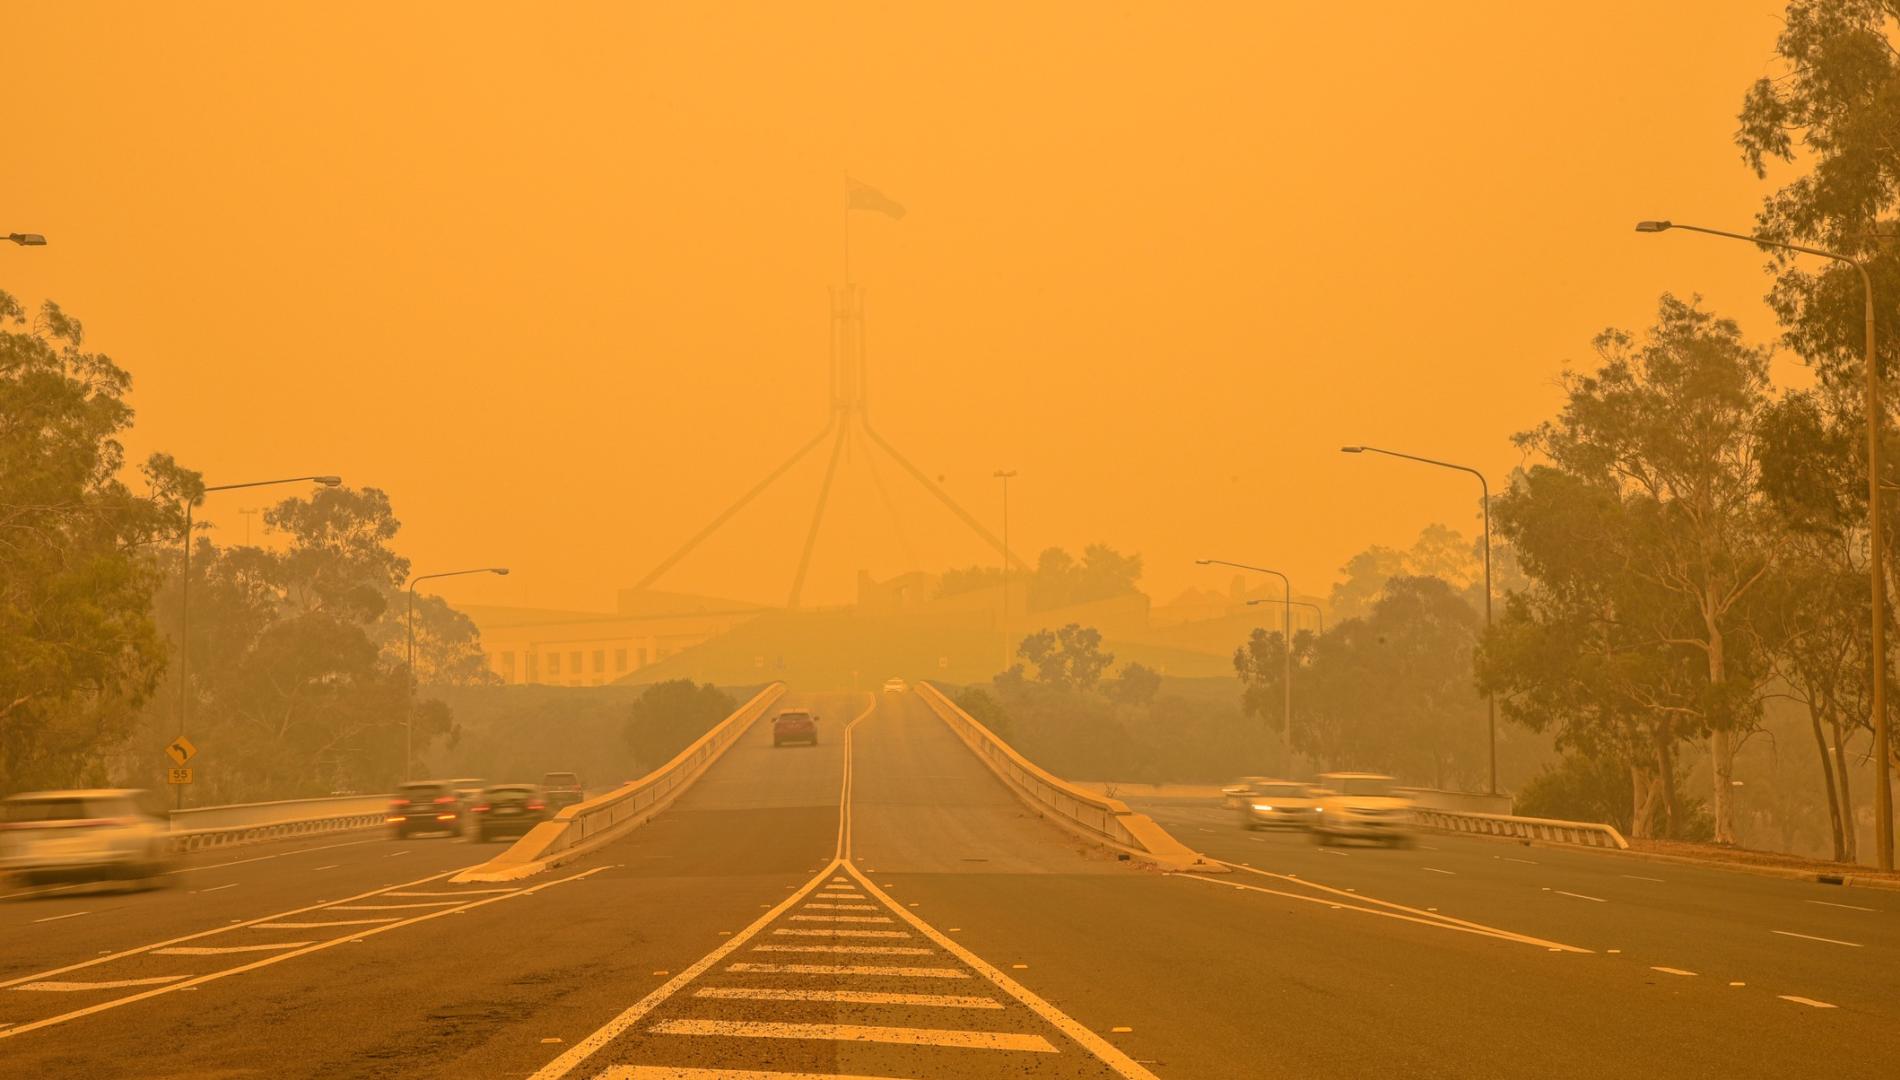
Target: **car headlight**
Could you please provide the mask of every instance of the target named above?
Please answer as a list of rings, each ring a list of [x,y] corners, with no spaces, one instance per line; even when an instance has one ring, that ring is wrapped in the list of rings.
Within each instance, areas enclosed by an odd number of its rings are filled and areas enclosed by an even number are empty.
[[[1266,804],[1253,804],[1253,809],[1257,811],[1271,811],[1274,809],[1272,805]]]

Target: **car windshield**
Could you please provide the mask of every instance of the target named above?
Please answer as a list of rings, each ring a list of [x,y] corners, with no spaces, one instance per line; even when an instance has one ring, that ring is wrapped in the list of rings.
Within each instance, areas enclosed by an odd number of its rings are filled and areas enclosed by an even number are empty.
[[[1386,797],[1392,795],[1392,782],[1385,778],[1376,778],[1358,777],[1356,778],[1342,778],[1336,781],[1335,788],[1341,795],[1369,797]]]
[[[108,803],[102,800],[86,800],[78,798],[32,799],[10,800],[5,804],[5,820],[10,823],[22,824],[82,820],[114,815]]]
[[[1305,796],[1306,790],[1303,785],[1295,784],[1267,784],[1254,787],[1254,793],[1259,796],[1282,798],[1293,798]]]

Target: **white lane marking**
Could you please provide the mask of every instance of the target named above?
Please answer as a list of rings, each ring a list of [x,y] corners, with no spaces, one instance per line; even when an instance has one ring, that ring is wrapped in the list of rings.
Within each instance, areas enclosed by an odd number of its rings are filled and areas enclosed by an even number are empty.
[[[1552,890],[1556,894],[1598,903],[1607,903],[1608,901],[1602,898],[1560,890]]]
[[[820,929],[778,928],[771,931],[771,935],[778,936],[846,938],[906,939],[912,936],[908,932],[895,930]]]
[[[1507,861],[1515,863],[1531,865],[1539,865],[1538,861],[1517,858],[1499,856],[1503,861]]]
[[[261,863],[270,859],[280,859],[286,856],[307,856],[312,852],[326,852],[332,848],[352,848],[358,844],[377,844],[383,840],[345,840],[340,844],[324,844],[315,848],[296,848],[295,852],[278,852],[272,856],[252,856],[248,859],[233,859],[227,863],[208,863],[199,867],[180,867],[174,871],[165,871],[165,875],[195,875],[200,871],[219,871],[225,867],[240,867],[246,863]]]
[[[754,963],[739,962],[729,965],[725,970],[738,973],[843,975],[867,977],[968,979],[970,975],[966,972],[951,968],[874,965],[802,964]]]
[[[383,856],[385,858],[395,857],[408,854],[410,850],[405,850],[389,853]]]
[[[475,889],[444,891],[391,891],[380,893],[380,895],[394,897],[457,897],[473,895],[511,893],[517,890],[506,888],[496,888],[492,889]]]
[[[844,904],[808,903],[803,905],[804,909],[859,911],[875,911],[879,910],[876,905],[868,904]]]
[[[251,928],[262,930],[297,929],[384,924],[397,922],[398,916],[359,919],[322,921],[262,923],[256,924]]]
[[[1319,849],[1322,853],[1343,856],[1347,855],[1348,853],[1329,847],[1323,847]]]
[[[1403,913],[1399,916],[1428,925],[1440,925],[1545,948],[1587,954],[1590,950],[1539,938],[1439,913],[1436,908],[1420,909],[1375,897],[1359,894],[1292,875],[1282,875],[1243,864],[1231,863],[1216,859],[1215,861],[1241,871],[1281,881],[1304,888],[1317,890],[1353,902],[1337,906],[1381,914]],[[1335,906],[1335,902],[1327,899],[1263,888],[1266,893]],[[1225,884],[1200,875],[1195,876],[1210,884]],[[1384,911],[1360,907],[1361,903],[1376,905]]]
[[[821,893],[816,895],[820,898],[813,903],[805,906],[815,906],[820,903],[837,900],[844,901],[862,901],[867,898],[862,894],[854,891],[846,893]]]
[[[56,916],[52,916],[31,920],[36,924],[64,920],[89,914],[92,912],[88,911],[79,911]]]
[[[94,884],[90,882],[78,882],[69,884],[32,889],[0,894],[0,900],[19,898],[68,891]]]
[[[1858,948],[1863,947],[1861,944],[1835,939],[1793,932],[1778,930],[1770,930],[1771,933],[1783,936],[1833,944],[1841,946]]]
[[[790,921],[841,923],[852,923],[887,924],[893,921],[887,916],[845,916],[823,915],[792,915]]]
[[[502,896],[473,901],[458,909],[443,909],[325,940],[298,949],[280,952],[249,963],[191,978],[73,1011],[0,1030],[0,1039],[77,1019],[172,992],[193,990],[206,983],[231,976],[246,973],[342,944],[360,942],[369,937],[431,920],[442,916],[483,906],[512,897]],[[553,886],[585,878],[609,868],[599,867],[522,889],[512,895],[529,895]],[[159,944],[168,945],[205,935],[201,933]],[[460,871],[450,870],[421,880],[434,880]],[[147,946],[121,955],[148,951],[159,946]],[[219,930],[235,929],[240,923]]]
[[[1671,967],[1661,966],[1652,966],[1651,970],[1663,973],[1680,976],[1695,976],[1696,972]]]
[[[11,988],[17,991],[73,992],[168,984],[191,977],[183,974],[135,979],[91,982],[81,981],[46,981],[29,983]]]
[[[366,898],[384,893],[384,887],[338,901],[327,901],[176,937],[150,944],[101,955],[87,960],[0,982],[0,988],[38,980],[166,947],[274,920],[322,909],[330,904]],[[444,878],[458,871],[448,870],[409,882],[403,886],[418,885]]]
[[[1039,1035],[998,1032],[863,1025],[715,1020],[711,1019],[679,1019],[659,1022],[649,1029],[653,1034],[862,1042],[917,1046],[931,1046],[1043,1053],[1056,1053],[1056,1047]]]
[[[822,888],[826,891],[855,891],[855,886],[850,884],[845,884],[827,883]]]
[[[214,947],[200,947],[184,946],[156,949],[151,955],[184,956],[204,956],[251,952],[276,951],[302,947],[312,943],[307,941]]]
[[[1626,874],[1619,875],[1627,879],[1658,883],[1666,883],[1664,879]]]
[[[701,998],[762,1001],[807,1001],[852,1004],[888,1004],[927,1007],[1003,1010],[1003,1003],[991,998],[975,996],[842,990],[802,990],[742,987],[710,987],[695,991],[693,996]]]
[[[1422,865],[1421,869],[1430,872],[1438,873],[1443,875],[1456,876],[1456,872],[1441,869]]]
[[[416,909],[455,906],[460,902],[455,900],[441,900],[410,903],[334,905],[324,910],[337,911],[370,911]]]
[[[690,1067],[637,1065],[613,1067],[598,1074],[592,1080],[896,1080],[896,1078],[851,1074],[788,1072],[753,1070],[708,1069]]]
[[[1556,951],[1588,953],[1588,950],[1475,924],[1466,924],[1461,920],[1449,920],[1441,916],[1422,916],[1406,914],[1401,911],[1361,906],[1327,898],[1293,893],[1244,883],[1216,881],[1204,875],[1170,872],[1167,876],[1228,888],[1253,891],[1328,907],[1334,910],[1348,910],[1410,922],[1439,929],[1470,933],[1525,944],[1530,944]]]
[[[1027,1007],[1039,1017],[1078,1044],[1125,1080],[1159,1080],[1154,1074],[1098,1034],[1048,1002],[943,933],[931,926],[915,913],[900,905],[847,862],[843,869],[860,880],[865,888],[928,939],[979,973],[987,980]]]
[[[203,889],[197,891],[201,893],[206,893],[218,891],[236,887],[241,883],[233,882],[222,885]]]
[[[1831,1009],[1837,1007],[1832,1004],[1805,997],[1793,995],[1777,995],[1779,999],[1820,1009]]]
[[[928,956],[934,951],[925,947],[905,946],[849,945],[800,945],[766,944],[753,947],[753,952],[790,953],[809,953]]]
[[[329,864],[324,866],[312,868],[313,872],[318,871],[337,868],[340,864]]]
[[[1805,902],[1812,904],[1859,911],[1866,912],[1874,912],[1879,910],[1879,909],[1819,900],[1806,900]]]

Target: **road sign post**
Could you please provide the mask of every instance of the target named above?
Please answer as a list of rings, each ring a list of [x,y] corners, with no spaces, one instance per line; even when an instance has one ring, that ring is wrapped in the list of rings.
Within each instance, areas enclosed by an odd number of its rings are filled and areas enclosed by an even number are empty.
[[[189,768],[170,768],[168,772],[168,784],[176,786],[188,785],[193,782],[193,770]]]
[[[185,787],[193,782],[192,769],[185,767],[197,752],[197,747],[184,735],[182,734],[165,747],[165,752],[175,767],[168,769],[168,784],[175,787],[175,808],[182,809],[182,803]]]

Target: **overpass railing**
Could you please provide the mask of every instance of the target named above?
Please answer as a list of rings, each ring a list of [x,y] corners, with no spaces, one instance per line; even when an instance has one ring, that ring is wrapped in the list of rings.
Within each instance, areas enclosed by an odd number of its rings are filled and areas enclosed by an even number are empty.
[[[1206,869],[1212,866],[1145,815],[1132,811],[1119,800],[1087,790],[1058,777],[1037,766],[955,704],[933,684],[918,683],[918,695],[1007,786],[1034,809],[1070,831],[1123,852],[1169,867]]]
[[[1441,831],[1505,837],[1624,850],[1630,848],[1627,841],[1613,825],[1419,807],[1414,807],[1412,812],[1415,822],[1422,827]]]
[[[389,795],[345,796],[228,805],[173,811],[167,842],[173,853],[299,836],[370,828],[382,825],[389,803]]]
[[[592,850],[658,814],[745,733],[755,721],[785,694],[785,684],[776,682],[766,687],[663,766],[610,792],[563,808],[551,820],[541,823],[504,852],[480,866],[461,872],[452,880],[457,883],[512,880],[539,872]]]

